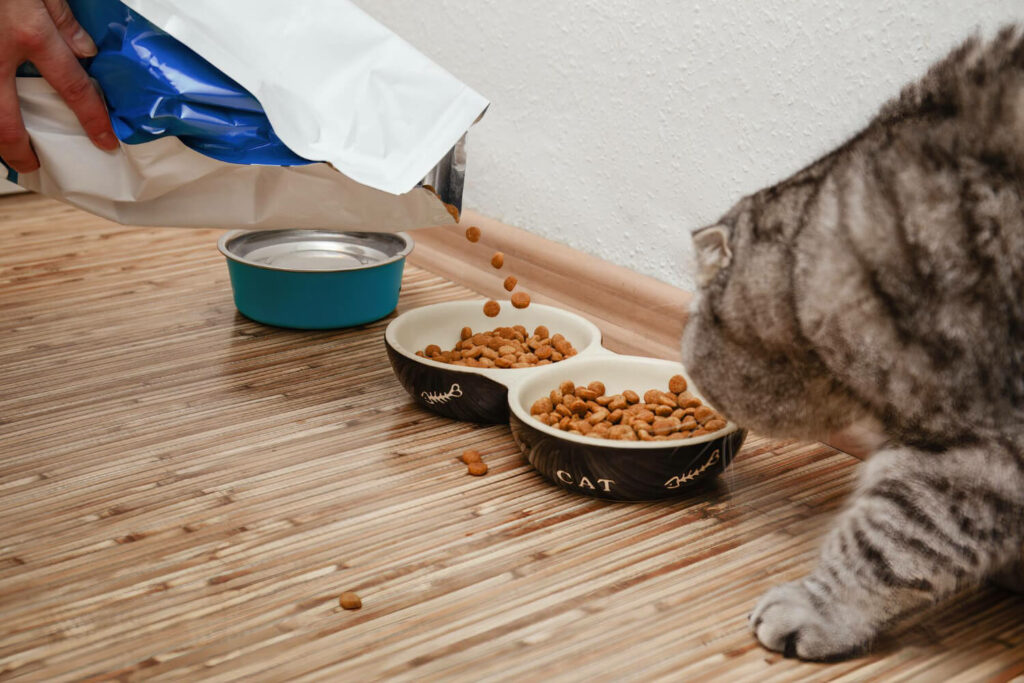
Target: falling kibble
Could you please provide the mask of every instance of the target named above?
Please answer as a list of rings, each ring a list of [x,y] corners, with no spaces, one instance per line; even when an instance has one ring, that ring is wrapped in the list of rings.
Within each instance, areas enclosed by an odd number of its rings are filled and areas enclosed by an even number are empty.
[[[518,309],[522,309],[528,307],[530,304],[530,296],[524,292],[517,292],[511,295],[511,302],[514,307]]]
[[[510,292],[514,290],[518,282],[516,276],[508,276],[505,280],[503,284],[504,288]]]
[[[504,261],[504,256],[502,252],[496,252],[492,257],[491,264],[494,268],[499,269],[503,267]]]
[[[486,474],[488,470],[488,466],[482,462],[470,462],[467,466],[468,475],[477,476],[482,476]]]
[[[360,597],[355,592],[343,592],[339,598],[339,605],[346,610],[356,610],[361,608],[362,604]]]
[[[686,391],[687,387],[686,379],[681,375],[678,374],[671,377],[669,381],[669,391],[677,394]]]
[[[497,316],[500,312],[500,305],[497,301],[489,300],[484,304],[483,309],[484,314],[488,317],[493,317]]]
[[[467,240],[474,243],[479,241],[481,237],[481,232],[479,228],[475,226],[471,226],[467,228],[465,233]]]

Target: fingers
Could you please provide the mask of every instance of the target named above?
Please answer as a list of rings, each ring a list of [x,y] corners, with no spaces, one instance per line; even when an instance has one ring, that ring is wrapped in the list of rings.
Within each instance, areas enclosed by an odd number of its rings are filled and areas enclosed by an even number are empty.
[[[77,21],[65,0],[43,0],[45,6],[64,41],[72,50],[76,57],[81,58],[91,57],[97,55],[97,48],[93,40]]]
[[[33,150],[21,116],[13,74],[8,77],[0,78],[0,157],[11,167],[20,173],[28,173],[39,169],[39,162]]]
[[[55,29],[51,40],[47,40],[43,47],[33,51],[29,56],[41,74],[55,89],[74,112],[86,133],[97,147],[107,150],[115,150],[119,145],[112,128],[108,114],[98,90],[72,53],[57,36]]]

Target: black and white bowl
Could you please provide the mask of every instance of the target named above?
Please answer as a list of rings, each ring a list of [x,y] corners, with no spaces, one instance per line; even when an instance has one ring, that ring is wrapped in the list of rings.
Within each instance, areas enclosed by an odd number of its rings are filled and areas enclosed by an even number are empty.
[[[610,500],[641,501],[684,496],[726,470],[746,437],[746,431],[731,422],[715,433],[688,439],[661,441],[616,441],[571,434],[546,425],[530,415],[531,405],[567,379],[580,386],[601,380],[610,395],[630,389],[642,393],[651,388],[666,389],[671,376],[681,374],[690,380],[681,364],[652,358],[618,355],[602,347],[599,328],[580,316],[553,307],[534,304],[524,310],[508,309],[492,319],[482,315],[482,301],[438,303],[406,312],[390,323],[385,335],[388,354],[397,377],[408,392],[421,406],[447,417],[474,422],[497,423],[509,421],[515,441],[534,468],[552,483],[572,491]],[[431,343],[450,349],[466,324],[476,332],[519,324],[531,330],[542,323],[553,333],[561,333],[578,349],[578,355],[551,365],[519,369],[473,368],[449,365],[414,355]]]
[[[529,414],[531,405],[566,380],[584,386],[596,380],[603,382],[609,395],[631,389],[641,394],[651,388],[664,389],[673,375],[686,374],[682,364],[658,359],[619,355],[603,350],[564,367],[546,366],[510,386],[508,397],[511,429],[515,440],[534,468],[551,482],[569,490],[611,500],[638,501],[662,499],[688,494],[692,488],[705,483],[725,470],[743,443],[747,432],[730,422],[720,431],[694,438],[662,441],[618,441],[571,434],[544,424]]]
[[[533,304],[524,310],[505,305],[497,317],[489,318],[482,313],[483,301],[460,301],[434,304],[411,310],[395,318],[386,328],[385,343],[394,372],[405,389],[419,404],[436,413],[459,420],[483,423],[507,423],[509,413],[507,395],[510,384],[551,367],[570,365],[601,349],[601,332],[595,325],[578,315],[550,306]],[[543,324],[553,334],[560,333],[577,348],[577,355],[549,366],[511,369],[462,367],[443,363],[415,355],[432,343],[449,350],[458,341],[461,329],[466,325],[476,332],[521,325],[531,331]]]

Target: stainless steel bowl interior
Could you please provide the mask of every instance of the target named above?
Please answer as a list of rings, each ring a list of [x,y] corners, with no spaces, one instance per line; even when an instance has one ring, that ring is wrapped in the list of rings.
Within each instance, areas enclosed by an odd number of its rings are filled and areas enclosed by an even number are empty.
[[[294,272],[348,271],[381,266],[402,259],[412,250],[413,242],[409,237],[401,233],[355,232],[338,232],[322,230],[270,230],[231,232],[221,237],[218,247],[228,259],[261,268]]]

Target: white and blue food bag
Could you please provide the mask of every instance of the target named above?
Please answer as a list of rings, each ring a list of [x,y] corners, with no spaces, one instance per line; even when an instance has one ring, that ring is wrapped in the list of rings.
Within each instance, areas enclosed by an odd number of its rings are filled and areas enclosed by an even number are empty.
[[[58,94],[26,64],[16,83],[25,123],[42,166],[39,171],[22,175],[8,169],[8,178],[24,187],[124,224],[224,228],[318,228],[388,232],[452,222],[461,202],[465,162],[465,133],[486,111],[487,101],[346,0],[69,0],[73,12],[97,44],[99,53],[83,63],[104,93],[121,149],[111,153],[95,148]]]

